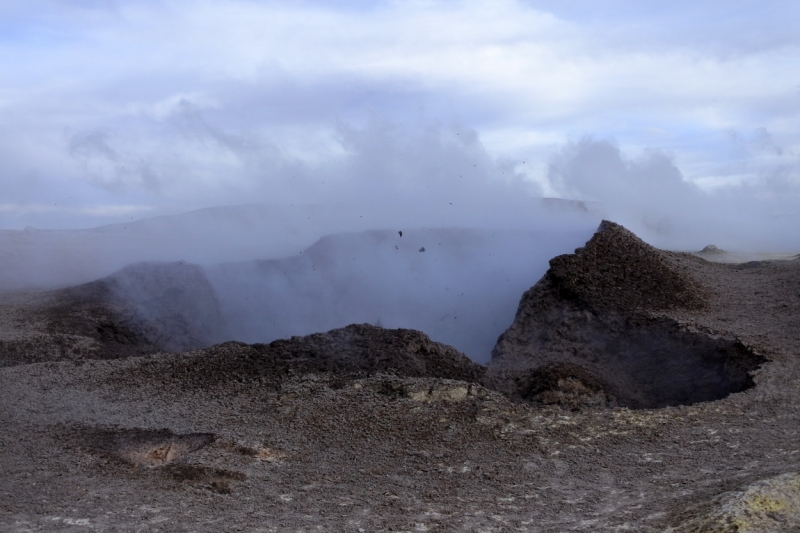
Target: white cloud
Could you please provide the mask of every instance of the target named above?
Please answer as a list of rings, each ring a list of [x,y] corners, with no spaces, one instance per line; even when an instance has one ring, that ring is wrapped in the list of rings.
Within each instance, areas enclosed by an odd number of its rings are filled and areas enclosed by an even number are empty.
[[[323,2],[186,1],[105,2],[36,0],[4,2],[0,10],[0,57],[4,82],[0,86],[0,154],[4,172],[0,178],[9,203],[39,205],[73,198],[74,205],[145,205],[174,209],[259,200],[318,202],[332,195],[313,183],[336,182],[342,186],[334,196],[426,194],[432,181],[440,194],[455,183],[429,176],[434,159],[447,160],[449,175],[460,176],[459,158],[481,160],[480,195],[485,196],[510,177],[548,195],[561,189],[547,179],[550,157],[563,143],[587,134],[616,139],[623,153],[638,153],[650,146],[664,149],[686,182],[720,190],[733,183],[768,184],[774,175],[787,184],[796,178],[800,151],[800,90],[795,66],[800,58],[800,37],[792,26],[799,9],[789,2],[676,2],[658,7],[648,3],[487,0],[388,2],[342,6]],[[452,144],[451,124],[475,133],[477,142]],[[769,131],[769,148],[757,148],[747,138]],[[589,181],[583,181],[581,193],[598,195]],[[385,183],[369,182],[364,176],[379,174]],[[640,186],[643,201],[657,192]]]
[[[633,156],[625,155],[613,141],[584,138],[576,142],[569,143],[552,159],[548,174],[551,182],[563,195],[591,201],[597,214],[622,223],[654,244],[671,249],[698,250],[711,242],[728,250],[792,252],[800,247],[800,164],[762,167],[763,174],[741,177],[737,183],[702,187],[685,179],[669,154],[652,149]],[[751,142],[760,149],[775,150],[767,131],[759,131]]]

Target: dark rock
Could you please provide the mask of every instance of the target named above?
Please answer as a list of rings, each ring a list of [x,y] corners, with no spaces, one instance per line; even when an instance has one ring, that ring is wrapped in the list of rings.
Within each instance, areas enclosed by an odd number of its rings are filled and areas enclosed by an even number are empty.
[[[111,275],[96,281],[54,292],[55,305],[46,310],[50,332],[84,337],[95,341],[100,345],[94,357],[105,358],[125,357],[165,351],[178,352],[210,345],[225,339],[224,324],[217,298],[203,271],[199,266],[182,262],[170,263],[142,263],[130,265]]]
[[[582,405],[625,406],[635,408],[651,408],[690,404],[718,399],[753,386],[750,374],[765,360],[734,338],[725,338],[694,330],[658,313],[670,309],[703,309],[711,293],[666,253],[651,247],[617,224],[603,221],[592,239],[574,254],[553,258],[550,269],[540,281],[523,295],[514,323],[498,340],[486,376],[486,385],[513,397],[541,403],[558,403],[571,408]]]
[[[160,380],[191,388],[202,388],[229,384],[233,382],[274,382],[288,375],[328,372],[351,375],[369,375],[379,373],[391,373],[407,377],[430,377],[477,382],[482,380],[485,369],[454,348],[431,340],[425,333],[406,329],[386,329],[366,324],[354,324],[347,327],[301,337],[278,340],[268,344],[249,344],[230,342],[185,354],[166,367],[155,362],[150,370],[153,380]]]
[[[704,307],[708,291],[691,278],[687,272],[668,260],[663,252],[652,247],[618,224],[603,220],[591,240],[583,247],[576,250],[574,254],[557,256],[550,261],[550,267],[543,281],[551,286],[562,299],[576,301],[595,309],[667,309],[676,307],[694,309]]]

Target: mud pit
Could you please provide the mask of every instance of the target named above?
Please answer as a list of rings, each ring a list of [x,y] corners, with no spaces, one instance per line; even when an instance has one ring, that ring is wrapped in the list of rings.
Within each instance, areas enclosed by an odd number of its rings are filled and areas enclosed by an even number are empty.
[[[186,457],[214,443],[216,439],[213,433],[199,433],[177,434],[167,429],[153,430],[130,428],[105,430],[89,429],[82,439],[91,451],[134,467],[129,473],[130,477],[156,478],[179,484],[186,484],[220,494],[231,494],[231,483],[245,481],[248,477],[240,472],[222,468],[218,468],[186,461]]]

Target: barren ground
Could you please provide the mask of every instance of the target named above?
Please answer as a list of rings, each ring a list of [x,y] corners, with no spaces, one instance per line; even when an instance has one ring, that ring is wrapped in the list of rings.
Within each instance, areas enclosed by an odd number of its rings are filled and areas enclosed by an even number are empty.
[[[362,326],[265,345],[230,343],[191,352],[104,359],[103,344],[89,328],[70,334],[53,315],[53,293],[3,295],[0,305],[0,336],[5,344],[0,379],[0,531],[668,531],[800,531],[800,260],[716,264],[687,254],[641,250],[669,274],[660,281],[644,276],[632,292],[618,289],[615,267],[625,267],[625,252],[587,247],[590,252],[553,263],[554,286],[545,279],[524,297],[516,321],[499,345],[488,371],[419,333]],[[602,369],[648,357],[636,328],[657,327],[666,340],[674,333],[682,345],[720,350],[721,374],[703,370],[708,376],[741,377],[737,391],[712,401],[676,393],[661,402],[667,407],[647,408],[646,391],[672,390],[655,370],[642,385],[635,372],[618,381]],[[640,299],[665,279],[693,292],[675,300]],[[687,356],[674,380],[692,379],[692,358]],[[565,328],[549,336],[534,328],[553,322]],[[571,366],[564,376],[547,369],[551,363]],[[546,304],[536,295],[554,287]],[[68,358],[58,342],[70,345]],[[507,380],[524,375],[529,382]]]

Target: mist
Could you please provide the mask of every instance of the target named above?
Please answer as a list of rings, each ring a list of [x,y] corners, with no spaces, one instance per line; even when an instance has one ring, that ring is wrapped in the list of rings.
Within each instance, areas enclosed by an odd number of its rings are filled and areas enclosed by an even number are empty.
[[[673,155],[653,147],[629,156],[614,140],[585,137],[557,148],[547,159],[543,181],[531,180],[506,159],[490,157],[475,131],[452,128],[414,132],[375,123],[362,130],[349,130],[348,154],[327,165],[293,165],[312,203],[251,204],[219,206],[79,230],[30,228],[0,231],[4,266],[0,280],[3,290],[58,287],[83,283],[112,274],[121,299],[132,303],[141,317],[149,315],[141,295],[152,291],[135,283],[148,278],[146,263],[129,270],[126,264],[183,261],[200,265],[219,306],[215,341],[265,342],[360,323],[420,330],[485,364],[498,337],[512,322],[520,296],[544,275],[551,257],[573,251],[588,240],[603,217],[621,223],[652,244],[669,250],[696,251],[711,243],[730,251],[800,252],[800,224],[791,223],[798,190],[790,163],[759,180],[706,189],[684,177]],[[202,289],[195,276],[190,280],[173,279],[167,290],[179,295]],[[562,198],[544,198],[544,190],[553,191]],[[184,316],[193,316],[197,310],[184,309]]]
[[[520,296],[546,271],[549,257],[571,251],[586,240],[592,230],[572,231],[552,228],[548,232],[438,228],[400,231],[376,231],[327,236],[297,256],[282,260],[257,261],[219,265],[209,268],[209,279],[217,294],[232,337],[249,342],[261,342],[340,327],[353,323],[368,323],[389,328],[409,328],[423,331],[435,340],[450,344],[479,362],[487,362],[498,336],[512,323]]]
[[[506,1],[332,4],[319,2],[62,2],[7,2],[0,10],[0,57],[5,81],[0,98],[0,291],[61,288],[106,277],[133,263],[186,262],[199,265],[218,299],[226,337],[256,343],[361,322],[420,329],[484,361],[497,335],[510,323],[520,295],[544,274],[549,258],[581,247],[603,218],[621,223],[655,247],[694,252],[709,244],[737,253],[800,253],[800,104],[795,73],[800,44],[792,23],[798,8],[791,3],[674,3],[667,6]]]
[[[654,148],[648,148],[633,156],[625,156],[616,142],[586,137],[563,146],[549,161],[548,176],[553,186],[567,196],[586,201],[594,213],[621,223],[655,246],[678,251],[697,251],[710,244],[732,251],[749,252],[797,253],[800,248],[800,159],[794,151],[784,152],[781,147],[770,144],[758,146],[746,163],[758,165],[756,176],[738,183],[729,183],[708,187],[687,179],[677,165],[673,154]],[[767,131],[753,132],[755,137],[764,143]],[[771,161],[758,160],[759,152],[769,152]]]

